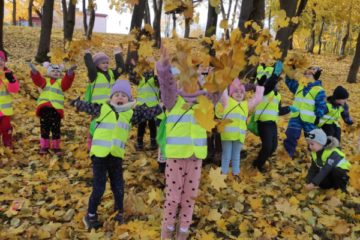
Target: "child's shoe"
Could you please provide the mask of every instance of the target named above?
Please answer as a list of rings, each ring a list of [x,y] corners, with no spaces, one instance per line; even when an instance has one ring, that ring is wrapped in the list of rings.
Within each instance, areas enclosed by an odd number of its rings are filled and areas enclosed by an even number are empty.
[[[166,226],[163,224],[161,232],[161,240],[166,240],[173,239],[175,231],[175,228],[174,227],[170,228],[167,226]]]
[[[120,224],[124,224],[125,223],[124,218],[124,214],[119,212],[120,213],[116,213],[118,214],[114,217],[114,220]]]
[[[167,162],[158,162],[159,168],[158,166],[158,171],[161,173],[165,173],[166,163]]]
[[[52,141],[52,149],[55,154],[59,156],[62,156],[63,155],[62,151],[60,147],[61,140],[59,139],[55,139],[53,140]]]
[[[185,230],[179,227],[176,235],[176,240],[184,240],[188,239],[189,231],[188,229]]]
[[[158,143],[157,145],[156,139],[151,139],[150,142],[150,150],[156,150],[158,147]]]
[[[50,140],[48,139],[41,138],[40,141],[40,147],[39,154],[42,155],[46,154],[50,151],[48,151],[50,146]]]
[[[94,216],[89,216],[89,214],[86,214],[83,218],[83,222],[85,226],[85,228],[88,230],[101,228],[100,227],[103,225],[99,222],[98,217],[96,213]]]
[[[142,149],[144,148],[143,141],[138,139],[136,144],[135,147],[137,151],[144,150]]]

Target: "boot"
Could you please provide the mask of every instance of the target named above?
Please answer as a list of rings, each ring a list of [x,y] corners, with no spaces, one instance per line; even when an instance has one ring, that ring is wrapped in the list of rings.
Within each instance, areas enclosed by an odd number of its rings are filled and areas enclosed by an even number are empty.
[[[143,139],[138,138],[137,141],[136,145],[135,146],[137,151],[143,150],[144,146],[143,143]]]
[[[40,148],[39,153],[40,155],[44,155],[47,154],[50,146],[50,140],[48,139],[41,138],[40,141]]]
[[[53,139],[52,142],[52,150],[56,155],[61,156],[62,154],[61,148],[60,146],[61,140],[59,139]]]
[[[150,141],[150,150],[155,150],[159,147],[158,146],[157,142],[155,138],[151,138]]]
[[[3,132],[2,134],[2,138],[4,146],[12,150],[13,150],[12,139],[12,130],[10,127],[10,129]]]

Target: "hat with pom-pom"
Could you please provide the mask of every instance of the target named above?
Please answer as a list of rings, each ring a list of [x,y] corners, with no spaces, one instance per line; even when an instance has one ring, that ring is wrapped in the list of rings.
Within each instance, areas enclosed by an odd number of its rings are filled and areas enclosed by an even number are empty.
[[[102,62],[105,61],[109,61],[109,57],[103,52],[100,52],[96,53],[93,57],[93,61],[96,67],[97,66]]]

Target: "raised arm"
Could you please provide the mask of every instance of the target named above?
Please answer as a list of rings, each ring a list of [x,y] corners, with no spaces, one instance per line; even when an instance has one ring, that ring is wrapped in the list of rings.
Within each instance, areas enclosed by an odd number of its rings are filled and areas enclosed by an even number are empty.
[[[97,76],[97,70],[96,66],[93,61],[92,56],[90,52],[90,50],[85,50],[84,61],[87,68],[88,73],[88,77],[90,81],[91,82],[95,81],[95,80]]]

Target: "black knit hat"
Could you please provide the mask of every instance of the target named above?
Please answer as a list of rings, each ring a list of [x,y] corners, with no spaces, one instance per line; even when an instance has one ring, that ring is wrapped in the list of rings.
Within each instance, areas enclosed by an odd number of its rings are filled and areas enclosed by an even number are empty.
[[[349,98],[349,94],[347,90],[343,87],[341,86],[337,86],[334,91],[333,94],[333,98],[336,99],[347,99]]]

